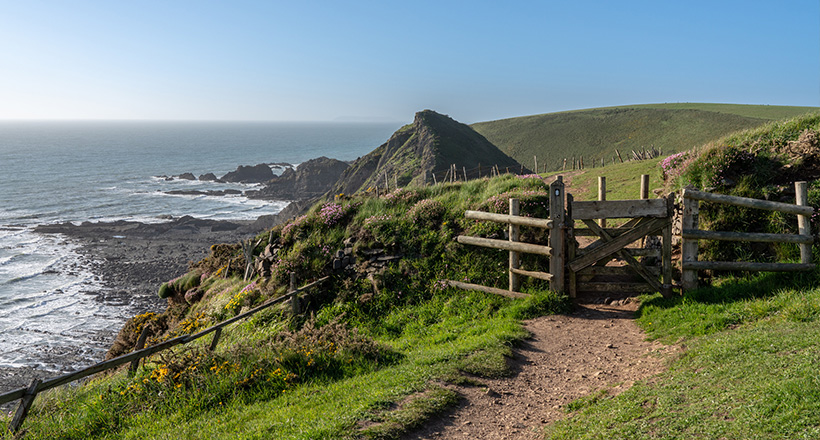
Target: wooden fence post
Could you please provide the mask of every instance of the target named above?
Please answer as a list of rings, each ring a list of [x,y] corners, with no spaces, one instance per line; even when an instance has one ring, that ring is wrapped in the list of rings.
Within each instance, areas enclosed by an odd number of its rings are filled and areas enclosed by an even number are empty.
[[[674,216],[674,200],[675,194],[671,193],[667,198],[667,212],[668,224],[663,228],[662,235],[662,289],[661,293],[665,296],[672,296],[672,223]]]
[[[806,206],[808,205],[807,196],[807,181],[801,181],[799,182],[795,182],[796,198],[796,205]],[[811,237],[810,226],[810,217],[807,215],[798,215],[798,235]],[[811,244],[807,243],[800,244],[801,263],[806,264],[811,264],[812,256]]]
[[[640,199],[644,199],[644,200],[649,198],[649,175],[647,174],[643,174],[642,176],[641,174],[640,193]]]
[[[552,275],[550,282],[550,289],[557,292],[564,292],[564,286],[565,244],[565,226],[564,198],[565,186],[562,179],[562,176],[558,176],[556,180],[550,184],[550,200],[549,205],[550,215],[553,225],[549,237],[552,254],[550,258],[550,271]]]
[[[222,329],[222,327],[218,327],[214,332],[211,343],[209,347],[209,351],[213,352],[216,348],[221,335]]]
[[[598,201],[606,201],[606,176],[599,176],[598,181]],[[599,221],[599,225],[602,229],[606,227],[606,219],[602,217]]]
[[[534,171],[537,175],[538,173],[538,168],[537,155],[534,155]]]
[[[515,251],[509,251],[509,290],[516,293],[520,287],[520,280],[519,275],[513,272],[513,269],[518,269],[520,264],[520,254]],[[509,242],[519,242],[519,225],[509,224],[508,228]],[[509,200],[509,214],[513,216],[518,216],[520,209],[519,199],[511,198]]]
[[[145,344],[149,330],[148,326],[144,326],[138,338],[134,351],[142,350],[145,346]],[[137,358],[131,362],[129,369],[129,375],[133,375],[137,371],[141,358]]]
[[[290,274],[290,281],[289,292],[292,293],[291,300],[291,312],[294,317],[300,313],[299,300],[298,295],[296,292],[296,275],[293,271]]]
[[[575,240],[574,231],[574,222],[572,213],[573,195],[568,193],[566,195],[566,214],[565,221],[568,226],[566,237],[568,247],[566,248],[567,261],[571,261],[575,259],[578,246],[578,242]],[[577,280],[576,273],[571,270],[567,273],[568,279],[569,294],[570,298],[576,298],[577,294]]]
[[[682,230],[694,230],[698,229],[698,223],[699,201],[692,199],[686,198],[686,189],[682,189],[681,195],[683,206]],[[681,259],[683,267],[688,262],[695,262],[698,258],[698,238],[691,239],[683,238],[681,247],[682,251]],[[684,291],[697,288],[698,278],[698,272],[694,269],[686,269],[682,267],[682,287]]]
[[[21,426],[37,394],[37,389],[41,383],[40,379],[33,379],[31,382],[19,404],[15,414],[8,428],[11,433],[16,433]]]

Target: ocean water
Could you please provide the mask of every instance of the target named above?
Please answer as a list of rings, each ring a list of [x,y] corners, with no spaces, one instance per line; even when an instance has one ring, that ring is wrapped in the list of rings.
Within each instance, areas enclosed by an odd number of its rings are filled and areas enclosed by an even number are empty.
[[[288,202],[250,200],[241,196],[167,196],[166,191],[182,189],[208,190],[231,189],[253,189],[252,185],[176,180],[168,181],[158,176],[190,172],[197,176],[211,171],[219,177],[241,165],[278,162],[297,164],[320,155],[349,161],[367,153],[386,141],[399,124],[230,122],[27,122],[0,122],[0,367],[28,366],[56,372],[68,371],[100,360],[124,321],[135,313],[126,306],[99,301],[95,293],[101,289],[103,280],[91,271],[91,263],[76,252],[78,245],[60,235],[36,234],[32,230],[36,225],[67,222],[129,220],[160,223],[164,217],[190,215],[198,218],[247,220],[279,212]],[[59,354],[71,347],[82,347],[80,357],[70,356],[61,361]]]

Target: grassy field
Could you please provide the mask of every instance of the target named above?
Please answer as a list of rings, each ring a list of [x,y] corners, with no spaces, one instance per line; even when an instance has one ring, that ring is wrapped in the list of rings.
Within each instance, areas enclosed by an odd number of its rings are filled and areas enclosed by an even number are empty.
[[[616,155],[616,149],[623,155],[629,154],[632,149],[638,150],[654,146],[667,154],[699,146],[733,132],[758,126],[772,120],[799,115],[817,108],[718,104],[655,104],[592,109],[528,116],[473,124],[472,127],[505,152],[523,164],[532,167],[534,156],[538,156],[541,170],[546,163],[550,170],[560,169],[563,159],[583,156],[587,164],[592,160],[599,162],[602,157],[609,164]]]

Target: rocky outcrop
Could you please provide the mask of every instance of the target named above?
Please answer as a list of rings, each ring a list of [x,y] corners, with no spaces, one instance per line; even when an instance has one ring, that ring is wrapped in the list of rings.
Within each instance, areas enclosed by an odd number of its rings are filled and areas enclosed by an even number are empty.
[[[259,164],[252,166],[247,166],[241,165],[234,171],[226,174],[219,179],[225,182],[244,183],[261,183],[269,181],[275,176],[270,167],[266,164]]]
[[[481,166],[485,167],[486,176],[491,165],[496,165],[501,169],[526,170],[517,162],[505,154],[481,135],[468,126],[458,122],[449,117],[430,110],[424,110],[416,114],[413,123],[405,126],[396,131],[387,142],[367,155],[356,160],[343,174],[332,190],[334,194],[342,193],[349,194],[375,186],[384,186],[385,175],[390,186],[405,186],[409,184],[425,184],[432,183],[432,172],[441,175],[453,165],[459,170],[474,170]]]
[[[245,193],[249,198],[279,200],[306,200],[321,196],[329,191],[338,180],[342,174],[350,165],[345,162],[325,157],[312,159],[301,164],[295,170],[291,168],[285,169],[281,176],[271,178],[266,184],[265,188],[258,191],[249,191]]]
[[[206,173],[199,176],[199,180],[202,181],[218,181],[218,179],[214,173]]]
[[[196,178],[192,173],[188,172],[185,173],[183,173],[178,176],[177,175],[178,179],[185,180],[192,180],[190,181],[196,180]]]

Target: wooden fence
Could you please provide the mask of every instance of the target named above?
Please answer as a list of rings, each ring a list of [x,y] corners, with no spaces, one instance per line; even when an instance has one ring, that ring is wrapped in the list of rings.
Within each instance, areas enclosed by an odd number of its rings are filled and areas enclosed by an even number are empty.
[[[815,266],[811,261],[811,246],[813,239],[810,230],[810,217],[815,210],[807,204],[807,182],[795,182],[796,204],[792,204],[710,193],[688,189],[682,191],[683,206],[682,231],[682,284],[684,290],[697,288],[698,270],[782,271],[803,271],[812,270]],[[798,234],[749,233],[722,231],[708,231],[698,229],[699,201],[703,201],[726,204],[743,207],[777,211],[790,214],[796,214],[798,219]],[[796,243],[800,245],[801,263],[775,263],[698,261],[698,243],[700,239],[731,241],[764,242]]]
[[[452,280],[447,282],[452,286],[469,290],[476,290],[516,298],[529,296],[518,291],[520,286],[520,276],[527,276],[549,281],[551,290],[562,292],[564,288],[565,238],[564,188],[563,177],[559,176],[550,186],[550,219],[538,219],[519,216],[519,200],[510,198],[510,215],[473,211],[465,211],[466,218],[504,223],[508,224],[508,240],[501,240],[459,235],[456,240],[462,244],[473,245],[509,251],[509,284],[507,290]],[[519,226],[539,227],[549,230],[549,246],[519,242]],[[520,267],[520,253],[526,253],[546,256],[550,257],[550,273],[525,270]]]
[[[291,312],[299,313],[299,293],[315,287],[330,278],[325,277],[299,288],[295,287],[295,277],[292,273],[289,292],[241,314],[194,334],[176,337],[147,348],[141,348],[147,334],[143,332],[140,336],[137,349],[131,353],[93,365],[77,371],[42,381],[38,379],[33,379],[28,387],[15,390],[0,395],[0,405],[20,399],[19,405],[9,426],[9,431],[13,433],[19,429],[23,422],[33,401],[38,393],[81,379],[100,372],[115,368],[127,363],[131,363],[130,371],[135,371],[139,360],[181,344],[186,344],[201,338],[209,334],[214,333],[209,349],[213,351],[216,347],[223,328],[228,325],[251,316],[276,304],[291,300]]]

